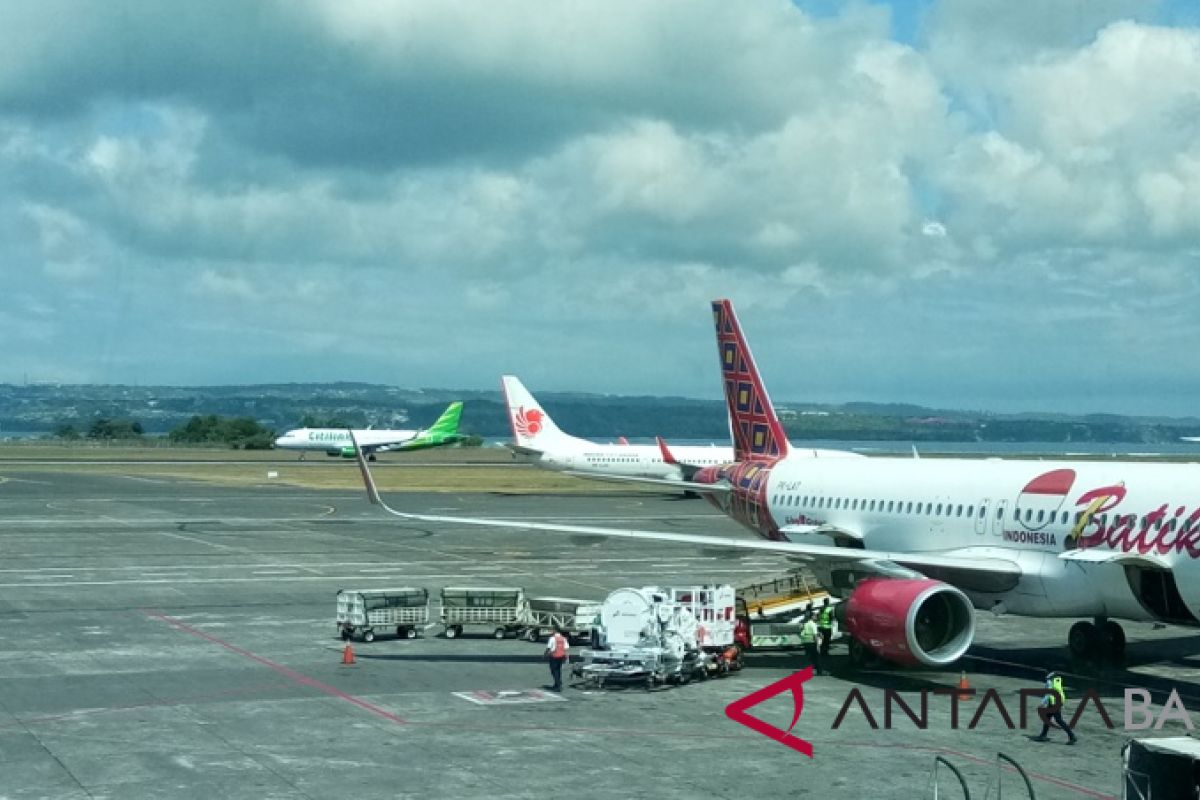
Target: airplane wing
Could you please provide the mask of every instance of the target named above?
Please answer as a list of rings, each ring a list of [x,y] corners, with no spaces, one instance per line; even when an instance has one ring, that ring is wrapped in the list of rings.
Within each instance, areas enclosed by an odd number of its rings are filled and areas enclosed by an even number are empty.
[[[660,436],[656,436],[657,443],[664,462],[679,467],[684,479],[690,481],[699,470],[700,466],[684,463],[678,461],[670,450],[665,440]]]
[[[724,494],[731,491],[732,487],[727,484],[701,484],[685,481],[655,478],[564,470],[563,474],[589,479],[630,483],[654,486],[664,486],[686,492],[691,492],[699,494]]]
[[[929,568],[1012,577],[1020,576],[1022,569],[1015,563],[1004,559],[932,552],[914,553],[877,551],[851,547],[810,544],[752,538],[713,537],[701,535],[540,522],[407,513],[392,508],[382,500],[365,459],[361,455],[357,458],[369,501],[396,517],[417,522],[438,522],[487,527],[542,531],[555,533],[687,544],[709,549],[776,553],[805,560],[817,560],[841,563],[853,562],[870,571],[892,575],[906,567],[914,569]]]
[[[1120,551],[1088,549],[1067,550],[1057,555],[1060,560],[1088,563],[1112,563],[1130,566],[1138,566],[1161,570],[1170,570],[1171,566],[1167,561],[1154,554],[1142,554],[1135,552],[1129,553]]]
[[[389,441],[379,442],[369,445],[364,445],[361,449],[368,454],[379,452],[388,452],[405,448],[403,447],[417,437],[415,433],[413,435]]]

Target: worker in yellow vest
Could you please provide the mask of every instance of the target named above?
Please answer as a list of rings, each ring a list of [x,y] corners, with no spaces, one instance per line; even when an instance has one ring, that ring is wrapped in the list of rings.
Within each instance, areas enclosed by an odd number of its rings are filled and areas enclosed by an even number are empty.
[[[830,603],[830,599],[827,596],[816,620],[821,635],[820,650],[822,656],[827,656],[829,652],[829,648],[832,637],[833,613],[833,608]]]
[[[810,664],[817,675],[824,674],[821,663],[820,645],[821,634],[813,613],[809,613],[805,618],[800,630],[800,641],[805,651]]]
[[[1062,718],[1062,713],[1066,699],[1061,676],[1056,673],[1051,673],[1046,677],[1045,685],[1047,692],[1038,708],[1038,714],[1044,724],[1041,733],[1032,740],[1042,742],[1048,741],[1048,734],[1052,722],[1067,733],[1069,738],[1067,744],[1074,745],[1078,740],[1072,729]]]
[[[554,633],[548,638],[546,653],[553,683],[548,689],[557,692],[562,692],[561,680],[563,665],[568,661],[569,641],[561,627],[556,627]]]

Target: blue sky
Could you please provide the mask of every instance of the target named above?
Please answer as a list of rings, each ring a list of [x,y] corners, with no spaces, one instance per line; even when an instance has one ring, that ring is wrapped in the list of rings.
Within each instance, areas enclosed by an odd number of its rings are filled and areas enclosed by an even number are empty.
[[[733,297],[773,396],[784,401],[896,401],[993,410],[1197,414],[1200,257],[1200,20],[1195,3],[1130,0],[851,2],[764,0],[571,3],[233,2],[184,7],[129,0],[94,6],[63,0],[0,7],[0,333],[7,346],[0,381],[208,384],[359,379],[410,386],[494,388],[502,372],[517,372],[532,389],[719,397],[708,300]]]

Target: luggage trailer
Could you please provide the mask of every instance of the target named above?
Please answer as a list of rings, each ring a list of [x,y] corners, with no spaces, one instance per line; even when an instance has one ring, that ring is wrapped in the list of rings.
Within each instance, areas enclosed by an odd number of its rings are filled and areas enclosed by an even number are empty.
[[[446,587],[441,590],[441,606],[438,619],[443,628],[444,638],[451,639],[461,636],[466,627],[483,627],[492,629],[494,638],[499,639],[518,635],[530,626],[530,605],[523,588],[505,587]]]
[[[377,631],[394,629],[397,638],[414,639],[429,624],[430,612],[428,591],[422,588],[404,587],[391,589],[339,590],[336,599],[336,621],[339,637],[345,641],[356,636],[366,643],[374,641]]]
[[[590,641],[599,619],[601,605],[595,601],[553,597],[529,598],[529,613],[528,626],[520,634],[528,641],[538,641],[545,634],[557,628],[562,629],[569,639]]]

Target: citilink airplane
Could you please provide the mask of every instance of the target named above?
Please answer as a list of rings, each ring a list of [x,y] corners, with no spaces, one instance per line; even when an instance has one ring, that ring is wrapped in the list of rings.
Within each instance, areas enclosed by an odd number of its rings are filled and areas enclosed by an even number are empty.
[[[370,500],[403,519],[679,543],[709,549],[773,552],[806,560],[824,586],[842,599],[852,659],[859,663],[876,656],[895,663],[945,667],[965,654],[975,636],[975,609],[1041,618],[1083,618],[1070,629],[1067,645],[1075,656],[1120,656],[1126,641],[1118,619],[1200,627],[1200,465],[1109,461],[1038,461],[949,458],[796,458],[786,439],[729,300],[712,302],[721,376],[731,423],[735,457],[729,463],[703,467],[679,487],[701,493],[733,519],[758,534],[758,538],[734,538],[536,522],[410,514],[391,509],[380,499],[364,458],[358,458]]]
[[[372,428],[350,431],[340,428],[303,428],[290,430],[275,440],[275,447],[305,451],[320,450],[333,457],[355,458],[359,450],[371,460],[375,460],[375,453],[391,451],[407,451],[439,446],[458,442],[464,438],[458,431],[463,404],[460,400],[450,404],[431,428],[420,430],[393,430]]]

